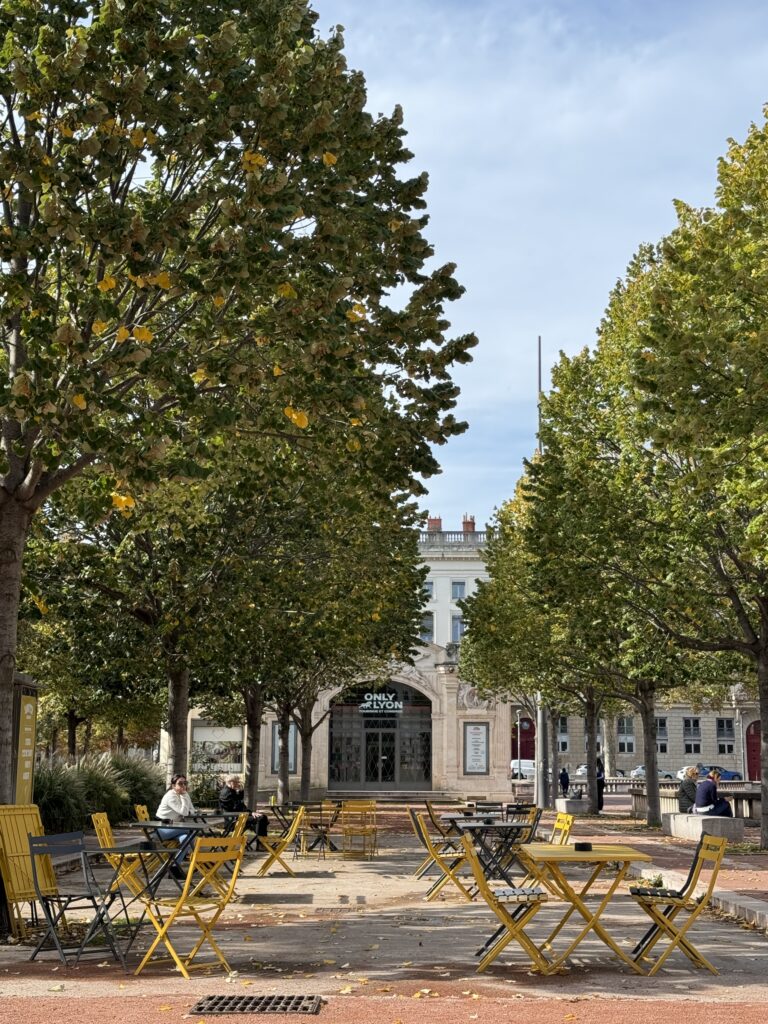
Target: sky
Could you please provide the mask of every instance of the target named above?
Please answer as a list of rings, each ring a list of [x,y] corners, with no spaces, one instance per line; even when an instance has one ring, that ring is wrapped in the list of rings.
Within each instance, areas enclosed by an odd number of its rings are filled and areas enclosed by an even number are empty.
[[[713,205],[718,158],[726,152],[728,138],[743,139],[751,122],[761,123],[768,96],[768,5],[762,0],[523,0],[312,0],[321,35],[343,24],[348,64],[366,75],[369,112],[390,114],[396,103],[403,107],[408,148],[415,154],[408,173],[429,172],[427,237],[436,249],[434,266],[453,261],[466,294],[447,309],[453,335],[474,331],[480,339],[472,363],[453,374],[462,391],[456,416],[469,422],[469,430],[436,451],[443,473],[426,481],[429,492],[420,505],[442,519],[444,530],[460,530],[463,514],[474,515],[479,530],[509,496],[537,442],[537,337],[541,335],[545,391],[549,369],[562,351],[570,355],[592,344],[610,292],[640,244],[657,241],[675,226],[674,199],[696,206]]]

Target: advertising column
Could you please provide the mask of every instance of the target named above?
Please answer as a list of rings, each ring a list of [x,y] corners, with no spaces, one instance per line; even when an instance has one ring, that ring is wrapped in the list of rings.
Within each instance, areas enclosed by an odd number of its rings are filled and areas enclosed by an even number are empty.
[[[14,804],[33,804],[34,766],[35,758],[37,706],[38,702],[38,685],[29,677],[17,673],[14,683],[14,704],[13,737],[14,757],[13,768],[15,783]]]

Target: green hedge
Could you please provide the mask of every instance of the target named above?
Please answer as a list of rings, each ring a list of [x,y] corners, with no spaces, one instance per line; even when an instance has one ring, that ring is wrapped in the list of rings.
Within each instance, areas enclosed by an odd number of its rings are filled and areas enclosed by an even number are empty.
[[[92,828],[91,813],[106,812],[113,826],[134,817],[133,803],[145,803],[153,812],[165,789],[163,772],[160,767],[144,759],[105,754],[83,759],[75,765],[57,760],[40,763],[35,772],[34,801],[39,807],[44,828],[47,833],[84,830]]]

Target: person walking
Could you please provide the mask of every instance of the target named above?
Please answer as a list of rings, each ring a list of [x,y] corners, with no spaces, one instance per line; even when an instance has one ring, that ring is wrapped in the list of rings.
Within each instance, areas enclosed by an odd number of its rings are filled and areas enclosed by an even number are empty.
[[[569,774],[566,766],[564,765],[559,774],[559,782],[562,796],[566,797],[568,793],[570,782]]]

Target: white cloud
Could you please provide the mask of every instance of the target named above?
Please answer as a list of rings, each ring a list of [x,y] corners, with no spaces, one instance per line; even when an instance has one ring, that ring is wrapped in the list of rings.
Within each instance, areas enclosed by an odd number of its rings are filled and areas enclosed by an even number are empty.
[[[711,0],[679,0],[675,3],[583,0],[315,0],[321,32],[338,23],[345,24],[348,62],[364,72],[369,86],[369,109],[388,113],[397,102],[404,107],[414,170],[430,172],[429,234],[439,261],[456,260],[467,295],[447,311],[457,333],[475,329],[481,339],[473,364],[457,373],[463,391],[458,414],[470,420],[470,432],[437,451],[445,473],[431,485],[430,507],[456,526],[462,512],[475,513],[480,522],[511,493],[523,459],[535,445],[536,334],[543,334],[546,363],[554,362],[559,348],[571,352],[591,343],[610,290],[640,242],[655,240],[674,226],[673,197],[701,205],[712,202],[716,164],[729,136],[742,137],[768,97],[764,72],[768,50],[768,8],[755,0],[733,0],[727,7]],[[466,508],[468,490],[477,507]]]

